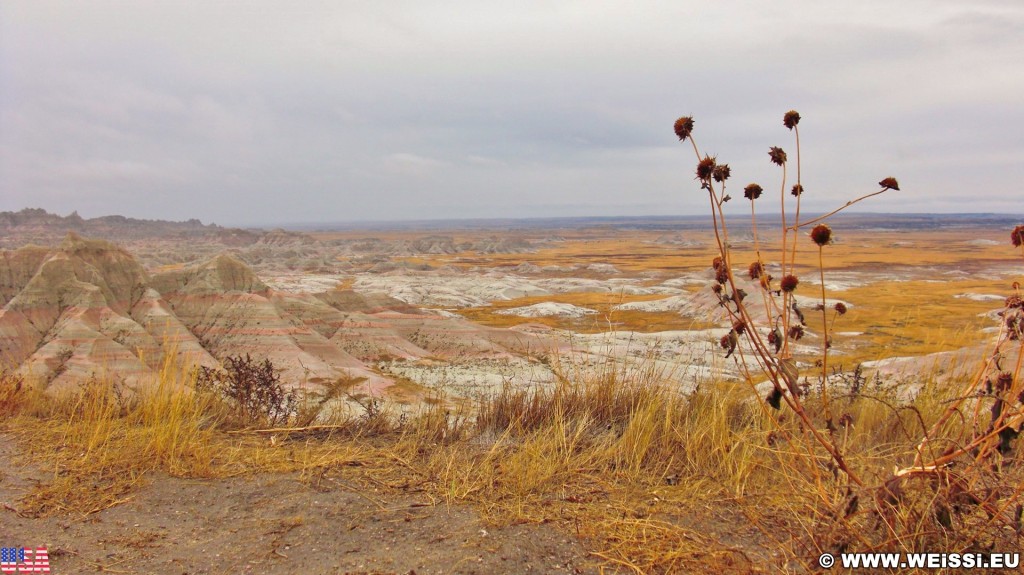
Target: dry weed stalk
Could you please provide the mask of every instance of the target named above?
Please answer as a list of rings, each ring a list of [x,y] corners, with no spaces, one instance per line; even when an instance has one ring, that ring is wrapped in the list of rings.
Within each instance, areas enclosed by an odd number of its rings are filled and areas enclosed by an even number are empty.
[[[803,468],[810,474],[819,502],[839,508],[834,517],[842,524],[857,511],[859,492],[871,487],[876,492],[876,515],[888,533],[887,540],[904,543],[921,530],[921,516],[907,501],[908,481],[919,480],[932,495],[926,506],[944,529],[952,524],[951,514],[966,515],[968,507],[983,509],[990,527],[999,524],[1020,530],[1020,490],[999,474],[1009,462],[1012,445],[1024,423],[1024,382],[1020,379],[1024,340],[1020,290],[1017,284],[1002,313],[1003,326],[991,352],[982,360],[976,373],[946,404],[944,411],[927,427],[922,418],[918,438],[910,440],[911,463],[901,465],[898,457],[889,464],[895,469],[875,487],[847,457],[849,414],[836,420],[833,408],[834,388],[828,362],[832,325],[847,309],[841,302],[827,308],[824,274],[824,250],[833,240],[832,228],[824,223],[832,216],[868,198],[900,188],[896,179],[888,176],[879,182],[879,189],[852,200],[821,216],[801,220],[802,186],[800,164],[799,114],[793,110],[784,114],[783,123],[794,134],[796,149],[796,182],[788,191],[796,200],[787,199],[788,156],[781,147],[770,147],[769,160],[781,169],[780,203],[781,233],[777,267],[782,274],[778,282],[768,271],[764,248],[758,236],[758,220],[754,206],[764,189],[754,182],[744,188],[744,197],[751,202],[750,214],[756,258],[746,269],[758,297],[749,298],[734,272],[733,254],[723,207],[731,198],[726,189],[731,167],[699,149],[693,135],[693,117],[680,117],[673,128],[680,141],[689,140],[697,160],[696,178],[708,195],[717,251],[713,263],[715,282],[712,287],[733,326],[719,344],[733,357],[751,390],[763,378],[772,386],[760,403],[767,414],[785,403],[800,423],[795,429],[784,424],[785,414],[780,414],[769,443],[781,438],[794,442],[812,463]],[[798,384],[801,375],[794,357],[794,342],[804,337],[807,319],[796,303],[795,292],[801,283],[796,264],[801,240],[799,232],[811,226],[810,239],[816,244],[821,318],[818,385],[819,397],[811,404],[805,389]],[[841,496],[839,502],[821,472],[817,449],[824,449]],[[1024,252],[1024,226],[1016,226],[1010,240]],[[870,547],[868,540],[849,533],[844,546],[853,538]],[[787,216],[787,204],[796,202],[792,221]],[[962,517],[961,525],[979,526]],[[901,512],[903,529],[896,527]]]

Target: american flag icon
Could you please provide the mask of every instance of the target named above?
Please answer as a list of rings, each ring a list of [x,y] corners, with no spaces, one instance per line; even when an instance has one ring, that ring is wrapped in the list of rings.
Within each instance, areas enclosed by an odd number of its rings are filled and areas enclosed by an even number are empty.
[[[6,549],[0,562],[0,573],[5,575],[12,574],[51,573],[49,562],[48,551],[46,547],[38,547],[34,549],[29,548],[15,549]]]

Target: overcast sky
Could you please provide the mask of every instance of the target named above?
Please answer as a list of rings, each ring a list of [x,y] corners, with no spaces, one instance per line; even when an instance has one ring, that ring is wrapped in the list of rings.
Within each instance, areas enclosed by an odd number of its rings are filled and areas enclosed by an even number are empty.
[[[675,118],[694,115],[700,148],[731,164],[736,189],[752,181],[776,190],[780,173],[768,160],[767,149],[778,144],[794,155],[792,134],[781,125],[784,111],[800,111],[805,200],[812,210],[827,209],[893,175],[904,189],[864,206],[870,211],[1024,212],[1024,3],[1019,0],[697,1],[634,2],[470,1],[111,1],[67,2],[2,0],[0,4],[0,211],[34,207],[91,217],[110,214],[178,220],[193,217],[226,225],[443,218],[701,214],[707,201],[693,178],[694,156],[671,132]]]

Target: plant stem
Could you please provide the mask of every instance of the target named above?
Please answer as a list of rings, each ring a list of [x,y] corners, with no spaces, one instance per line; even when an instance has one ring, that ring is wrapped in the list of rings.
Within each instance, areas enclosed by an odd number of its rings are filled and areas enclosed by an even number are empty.
[[[870,193],[848,202],[844,205],[824,215],[804,222],[800,222],[788,229],[795,231],[802,227],[822,221],[851,206],[865,199],[884,193],[888,189],[883,189],[876,192]],[[782,223],[785,227],[785,222]]]
[[[829,333],[827,317],[826,298],[823,262],[823,246],[819,246],[819,275],[820,279],[823,328],[822,339],[822,393],[823,405],[826,421],[830,430],[832,429],[832,415],[830,409],[828,386],[828,365]]]

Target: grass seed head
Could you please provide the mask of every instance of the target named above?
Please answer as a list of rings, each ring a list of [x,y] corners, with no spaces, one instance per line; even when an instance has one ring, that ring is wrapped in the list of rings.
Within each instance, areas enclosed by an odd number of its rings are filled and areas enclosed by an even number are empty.
[[[791,110],[786,112],[784,116],[784,124],[787,128],[791,130],[795,128],[799,122],[801,118],[800,114],[796,110]]]
[[[676,120],[674,127],[674,133],[678,136],[680,141],[686,140],[691,134],[694,127],[694,121],[692,117],[688,116],[683,116]]]

